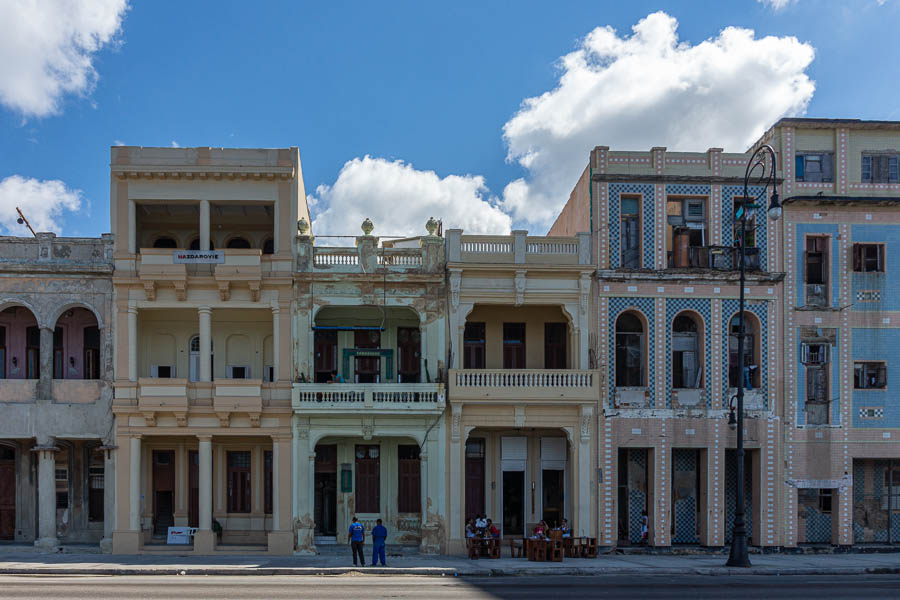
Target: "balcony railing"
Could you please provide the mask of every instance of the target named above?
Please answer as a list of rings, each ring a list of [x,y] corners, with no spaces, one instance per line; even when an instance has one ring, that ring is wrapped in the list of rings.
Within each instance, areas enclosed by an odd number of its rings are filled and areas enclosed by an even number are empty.
[[[0,402],[7,403],[19,403],[34,402],[36,399],[38,384],[38,379],[4,379],[0,385]]]
[[[545,370],[535,369],[517,370],[495,369],[450,370],[450,387],[449,391],[451,400],[463,399],[470,400],[554,400],[595,401],[599,392],[599,379],[597,370]]]
[[[667,251],[668,268],[683,268],[708,269],[726,271],[739,270],[740,248],[728,246],[692,246],[683,251]],[[755,271],[760,270],[760,257],[759,248],[753,247],[746,247],[745,268],[749,271]]]
[[[526,231],[513,231],[509,236],[465,235],[458,229],[452,229],[447,231],[448,261],[453,262],[462,262],[504,264],[536,264],[587,265],[591,264],[590,234],[586,233],[571,237],[545,236],[528,236]]]
[[[444,385],[436,383],[412,383],[408,384],[388,383],[384,384],[330,383],[319,384],[313,383],[300,383],[294,385],[293,404],[295,411],[306,412],[351,412],[363,410],[412,411],[442,411],[445,405]]]

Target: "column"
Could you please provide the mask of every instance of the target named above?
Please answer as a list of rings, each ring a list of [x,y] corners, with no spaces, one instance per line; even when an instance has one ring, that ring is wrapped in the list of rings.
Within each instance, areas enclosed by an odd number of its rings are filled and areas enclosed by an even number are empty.
[[[130,471],[129,488],[129,530],[137,532],[141,532],[141,496],[140,492],[141,486],[141,440],[140,436],[135,436],[130,439],[130,462],[129,467]]]
[[[128,252],[131,254],[135,254],[137,245],[136,236],[136,205],[134,200],[128,200]]]
[[[208,382],[212,381],[211,357],[212,353],[211,336],[211,307],[198,307],[199,321],[199,380],[202,382]]]
[[[273,347],[273,365],[273,382],[281,379],[279,372],[280,364],[280,324],[279,320],[280,316],[280,308],[276,305],[272,307],[273,325],[272,335]]]
[[[198,504],[198,529],[194,537],[194,548],[196,552],[211,552],[215,549],[216,535],[212,530],[212,435],[198,435],[198,491],[199,495]]]
[[[426,360],[427,353],[426,330],[426,313],[420,313],[420,325],[419,329],[420,333],[420,382],[424,383],[428,381],[427,365]]]
[[[591,438],[593,418],[593,406],[581,406],[581,420],[580,435],[577,434],[571,437],[573,442],[577,440],[577,460],[578,470],[577,475],[578,487],[577,510],[577,520],[575,524],[579,535],[594,536],[595,532],[591,525],[591,514],[592,510],[591,495],[592,473],[591,462]]]
[[[288,484],[292,479],[292,471],[289,451],[291,447],[291,438],[284,436],[272,436],[272,530],[268,535],[268,549],[270,554],[292,554],[295,546],[291,515],[288,509],[291,491]]]
[[[464,496],[464,465],[462,460],[465,442],[461,428],[462,404],[451,403],[450,443],[449,447],[450,457],[450,487],[451,491],[449,499],[449,531],[448,538],[451,546],[447,549],[451,553],[464,551],[463,525],[462,514],[464,507],[461,500]]]
[[[179,443],[176,447],[175,452],[175,504],[173,514],[175,526],[184,527],[188,525],[188,517],[189,473],[190,467],[188,458],[189,454],[183,443]]]
[[[52,396],[50,387],[53,375],[54,331],[52,327],[40,327],[39,375],[40,383],[42,389],[39,395],[40,399],[48,399]]]
[[[203,251],[209,250],[210,238],[210,208],[208,200],[201,200],[199,208],[200,217],[199,228],[199,249]]]
[[[100,544],[101,551],[109,554],[112,550],[112,542],[113,534],[116,524],[115,495],[115,459],[113,455],[114,449],[110,448],[103,451],[104,453],[104,536]],[[110,446],[112,444],[104,444]]]
[[[48,551],[54,551],[58,544],[56,536],[56,490],[55,467],[55,455],[57,448],[49,443],[36,448],[39,454],[38,491],[38,530],[39,536],[35,546]]]
[[[297,545],[298,553],[302,555],[317,555],[314,536],[314,507],[313,503],[314,485],[314,466],[315,454],[310,447],[310,432],[306,423],[295,423],[295,434],[293,438],[295,453],[296,468],[294,506],[298,525],[297,530]]]
[[[137,355],[137,308],[129,305],[127,314],[128,336],[128,377],[129,381],[136,382],[138,378]]]

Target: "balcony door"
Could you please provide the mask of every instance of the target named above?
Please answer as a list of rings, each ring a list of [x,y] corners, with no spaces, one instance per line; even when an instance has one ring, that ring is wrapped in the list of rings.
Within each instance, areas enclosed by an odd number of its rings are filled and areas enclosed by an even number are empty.
[[[421,372],[421,336],[419,328],[407,327],[399,327],[397,330],[397,344],[399,357],[398,362],[398,370],[399,382],[404,383],[416,383],[420,382]]]
[[[326,383],[332,380],[332,373],[336,373],[337,369],[337,331],[317,330],[314,333],[314,361],[315,383]]]
[[[503,355],[504,369],[522,369],[526,368],[525,323],[503,323]]]
[[[200,376],[199,368],[200,366],[200,347],[199,336],[193,336],[190,341],[189,346],[189,373],[190,381],[200,381]],[[211,377],[213,372],[214,357],[212,341],[210,339],[210,371]]]
[[[549,369],[565,369],[567,360],[566,351],[566,339],[567,327],[566,323],[545,323],[544,352],[544,368]]]
[[[156,536],[165,536],[169,527],[174,525],[175,462],[175,454],[173,450],[155,450],[152,452],[153,466],[152,474],[153,480],[153,520],[154,528],[152,533]]]
[[[486,340],[485,333],[486,327],[484,322],[466,322],[464,331],[463,368],[468,369],[484,369],[486,364],[485,353]]]
[[[526,493],[526,481],[527,437],[501,437],[502,496],[503,522],[503,535],[525,535]]]
[[[354,359],[354,377],[356,383],[379,383],[380,379],[381,365],[379,356],[356,356]],[[377,330],[358,330],[354,332],[354,344],[356,349],[376,349],[380,348],[381,338],[381,332]]]
[[[477,514],[485,514],[485,439],[474,438],[466,441],[465,450],[465,519],[467,520]]]

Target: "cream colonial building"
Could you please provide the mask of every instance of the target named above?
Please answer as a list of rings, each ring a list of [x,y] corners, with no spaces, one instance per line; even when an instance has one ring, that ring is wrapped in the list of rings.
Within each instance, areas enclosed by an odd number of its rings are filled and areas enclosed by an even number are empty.
[[[295,438],[294,507],[298,529],[298,550],[310,554],[323,544],[346,543],[346,530],[352,515],[357,515],[369,531],[381,517],[389,531],[388,544],[416,545],[422,552],[437,553],[445,549],[446,494],[443,477],[446,463],[446,393],[445,389],[446,299],[443,239],[434,234],[438,223],[429,220],[428,235],[418,238],[395,239],[372,236],[372,224],[366,219],[353,247],[320,246],[308,230],[308,222],[301,222],[298,240],[293,334],[299,380],[293,388]]]
[[[291,310],[296,222],[308,217],[298,149],[245,149],[113,147],[111,159],[111,218],[116,236],[114,285],[116,294],[115,413],[117,483],[116,490],[117,517],[112,550],[117,553],[136,553],[162,547],[168,526],[192,526],[198,529],[193,539],[194,553],[211,553],[224,544],[232,550],[290,553],[294,546],[291,507],[292,456],[291,361]],[[189,249],[205,251],[209,263],[183,257]]]
[[[578,535],[596,536],[596,457],[598,452],[595,417],[602,377],[592,362],[590,348],[595,345],[590,307],[593,269],[589,233],[558,237],[529,236],[522,230],[507,236],[464,235],[462,230],[447,231],[447,264],[449,283],[449,383],[450,417],[446,487],[448,494],[448,550],[457,553],[465,551],[464,520],[485,513],[499,525],[505,537],[527,534],[541,518],[554,527],[565,517]]]

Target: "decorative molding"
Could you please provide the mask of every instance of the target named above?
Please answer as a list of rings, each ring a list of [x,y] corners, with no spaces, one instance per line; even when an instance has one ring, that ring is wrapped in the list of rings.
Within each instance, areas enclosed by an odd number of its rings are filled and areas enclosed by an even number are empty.
[[[457,270],[451,270],[449,278],[451,297],[451,307],[455,310],[458,308],[459,304],[461,281],[461,271]]]
[[[218,281],[218,289],[221,301],[225,301],[229,300],[230,296],[230,281]]]
[[[515,422],[515,426],[520,428],[525,426],[526,416],[526,411],[524,406],[518,405],[514,407]]]
[[[588,312],[591,283],[591,275],[588,273],[582,273],[580,280],[580,307],[582,316],[587,316]]]
[[[451,441],[457,443],[460,441],[461,433],[461,427],[462,405],[458,404],[451,404]]]
[[[515,306],[521,306],[524,302],[524,295],[526,288],[526,270],[517,270],[515,276]]]
[[[156,286],[154,281],[144,281],[144,289],[146,298],[149,302],[155,300],[156,296]]]
[[[582,406],[581,413],[581,423],[580,434],[582,442],[589,442],[591,435],[591,428],[593,417],[593,413],[594,411],[592,406]]]

